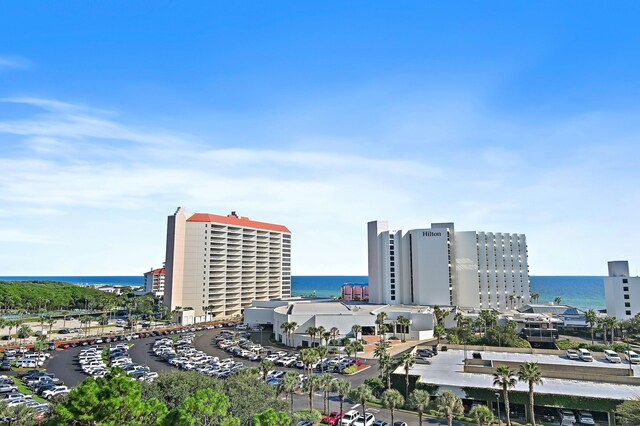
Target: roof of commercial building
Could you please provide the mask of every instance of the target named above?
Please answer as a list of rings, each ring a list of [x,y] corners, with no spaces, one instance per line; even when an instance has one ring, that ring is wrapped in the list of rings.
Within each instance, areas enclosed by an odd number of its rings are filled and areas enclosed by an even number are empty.
[[[528,304],[520,308],[518,312],[525,313],[550,314],[555,315],[581,315],[584,313],[576,308],[571,306],[565,305],[557,305],[535,304]]]
[[[246,217],[242,217],[232,214],[225,216],[216,215],[204,213],[193,213],[187,220],[187,222],[204,222],[219,223],[227,225],[232,225],[240,227],[244,227],[268,230],[277,232],[290,233],[290,231],[286,226],[262,222],[254,221]]]
[[[157,275],[165,274],[165,268],[157,268],[159,269],[154,269],[150,271],[144,273],[144,275],[150,274]]]
[[[487,389],[496,389],[493,385],[493,374],[480,374],[463,372],[463,364],[464,352],[460,350],[449,350],[431,358],[431,365],[417,364],[410,370],[410,374],[421,375],[423,382],[441,386],[482,388]],[[635,399],[640,395],[640,387],[631,385],[550,378],[543,378],[543,383],[536,386],[536,393],[545,394],[570,395],[598,398]],[[580,361],[574,361],[551,355],[512,353],[482,352],[482,359],[506,360],[522,362],[528,361],[537,362],[541,364],[551,363],[556,364],[574,364]],[[589,366],[597,369],[599,364],[615,368],[629,368],[628,364],[609,364],[597,359],[592,363],[580,363],[581,366]],[[527,392],[529,387],[526,383],[518,382],[513,390]],[[640,366],[632,366],[635,375],[640,374]],[[395,373],[404,375],[403,367],[398,367]],[[467,355],[471,357],[471,350]]]

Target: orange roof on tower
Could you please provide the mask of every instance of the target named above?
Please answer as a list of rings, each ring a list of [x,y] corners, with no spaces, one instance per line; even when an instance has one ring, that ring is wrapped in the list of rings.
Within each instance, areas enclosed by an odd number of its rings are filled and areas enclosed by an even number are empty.
[[[284,226],[280,225],[261,222],[251,220],[245,217],[240,217],[234,214],[224,216],[202,213],[195,213],[188,218],[186,222],[211,222],[242,227],[246,227],[273,231],[286,233],[290,233],[289,229]]]

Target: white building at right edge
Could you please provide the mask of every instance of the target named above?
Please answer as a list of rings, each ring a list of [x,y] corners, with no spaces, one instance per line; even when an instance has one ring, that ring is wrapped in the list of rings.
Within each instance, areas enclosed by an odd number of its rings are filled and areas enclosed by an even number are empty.
[[[530,289],[526,238],[524,234],[466,231],[456,233],[453,223],[432,223],[430,228],[415,229],[404,232],[400,230],[390,230],[386,221],[373,221],[368,223],[369,302],[377,304],[436,305],[488,309],[512,309],[530,302]]]
[[[608,264],[608,276],[604,278],[605,297],[606,301],[607,315],[611,317],[615,317],[620,320],[626,320],[631,318],[640,312],[640,277],[630,277],[628,261],[610,261]]]

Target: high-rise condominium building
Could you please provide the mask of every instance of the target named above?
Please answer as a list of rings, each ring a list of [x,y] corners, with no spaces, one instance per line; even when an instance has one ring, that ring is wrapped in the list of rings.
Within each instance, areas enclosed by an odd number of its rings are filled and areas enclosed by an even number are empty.
[[[397,230],[389,230],[387,222],[375,221],[368,223],[369,299],[372,303],[454,306],[488,309],[507,309],[517,307],[529,302],[530,294],[526,237],[522,234],[513,234],[469,231],[455,232],[453,223],[432,223],[430,228],[415,229],[404,232]]]
[[[610,261],[608,264],[608,276],[604,278],[604,284],[607,314],[620,320],[626,320],[633,317],[640,312],[640,277],[631,277],[629,273],[629,268],[628,261]]]
[[[145,293],[152,293],[154,297],[163,297],[164,293],[165,279],[165,268],[153,269],[143,274],[144,276],[145,289]]]
[[[175,214],[168,217],[166,261],[165,303],[170,309],[192,307],[198,317],[204,315],[206,310],[210,319],[238,314],[255,300],[264,300],[290,296],[291,286],[290,269],[291,233],[285,226],[253,221],[234,212],[226,216],[186,212],[180,207]]]

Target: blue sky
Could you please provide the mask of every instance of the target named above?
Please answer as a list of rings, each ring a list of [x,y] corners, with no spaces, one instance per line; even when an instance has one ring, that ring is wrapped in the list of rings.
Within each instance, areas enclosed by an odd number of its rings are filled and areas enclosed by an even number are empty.
[[[527,233],[532,275],[605,275],[607,260],[629,259],[633,270],[640,266],[639,234],[640,83],[637,20],[640,4],[621,1],[607,7],[600,2],[183,2],[3,2],[0,11],[0,275],[131,275],[160,264],[164,258],[166,219],[180,205],[190,211],[224,214],[234,210],[253,219],[285,224],[294,232],[293,274],[366,274],[366,221],[387,218],[394,229],[420,228],[432,222],[455,221],[457,229]]]

